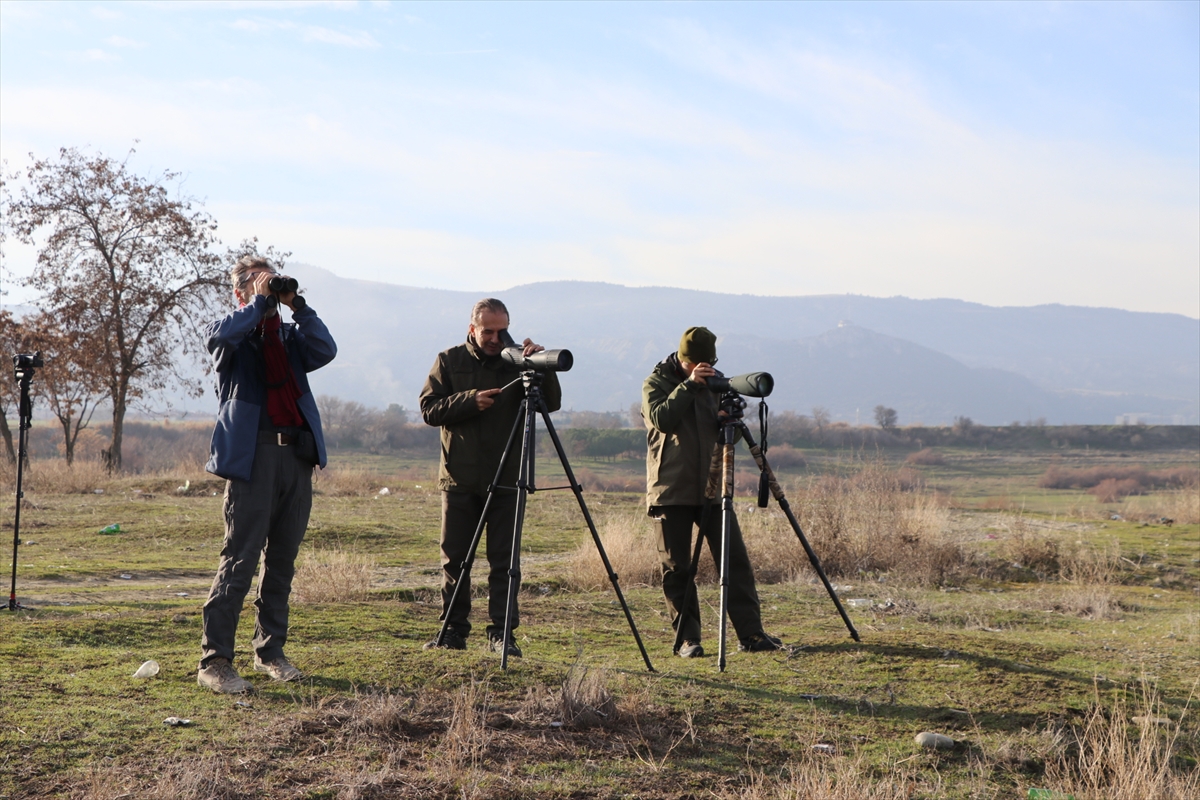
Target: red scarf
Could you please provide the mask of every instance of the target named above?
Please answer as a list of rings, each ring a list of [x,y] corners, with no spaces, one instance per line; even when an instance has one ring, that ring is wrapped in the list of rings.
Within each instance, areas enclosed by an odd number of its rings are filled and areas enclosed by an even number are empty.
[[[276,427],[301,427],[305,424],[296,402],[301,394],[280,335],[282,321],[280,315],[277,313],[263,319],[256,330],[263,336],[263,352],[267,389],[267,412]]]

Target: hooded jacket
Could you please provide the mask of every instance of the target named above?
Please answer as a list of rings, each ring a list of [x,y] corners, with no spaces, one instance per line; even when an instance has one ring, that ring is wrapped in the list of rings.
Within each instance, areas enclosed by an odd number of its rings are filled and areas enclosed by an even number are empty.
[[[517,420],[524,395],[520,383],[504,390],[487,410],[481,412],[476,405],[476,395],[480,390],[501,388],[520,377],[520,370],[499,356],[488,356],[468,337],[467,342],[438,353],[419,399],[422,418],[428,425],[441,428],[441,454],[439,470],[439,486],[440,490],[484,494],[495,477],[509,436]],[[542,384],[542,395],[549,413],[561,407],[561,388],[555,372],[545,372]],[[510,457],[500,478],[500,487],[515,487],[519,475],[521,442],[519,434],[514,440],[514,452]]]
[[[719,435],[717,394],[702,385],[686,379],[675,353],[657,365],[644,383],[642,397],[642,415],[647,428],[647,506],[682,505],[702,505],[705,501],[705,492],[714,451]]]
[[[243,306],[205,328],[207,348],[211,356],[220,406],[210,445],[210,457],[206,465],[206,471],[227,479],[250,480],[256,450],[259,421],[267,394],[260,337],[254,332],[268,310],[266,297],[257,294],[252,303]],[[310,306],[293,311],[293,322],[281,325],[280,334],[301,394],[296,403],[315,439],[319,466],[326,467],[327,458],[319,414],[307,380],[307,374],[331,362],[336,355],[337,347],[325,325]]]

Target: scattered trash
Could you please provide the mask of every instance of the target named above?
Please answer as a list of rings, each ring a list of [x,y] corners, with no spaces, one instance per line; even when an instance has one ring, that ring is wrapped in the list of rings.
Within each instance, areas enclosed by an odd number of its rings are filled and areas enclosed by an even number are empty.
[[[998,538],[997,534],[993,533],[988,533],[985,538],[989,540],[994,540],[998,539]]]
[[[183,598],[189,597],[189,593],[187,592],[177,592],[179,593],[175,593],[175,596]]]
[[[104,494],[104,490],[102,489],[95,489],[92,493],[99,495]]]
[[[177,487],[176,491],[179,493],[187,492],[190,488],[190,478],[189,480],[185,480],[185,484],[181,486]]]
[[[896,603],[889,597],[883,604],[874,604],[873,609],[879,611],[889,611],[896,608]]]
[[[864,607],[870,605],[870,600],[866,598],[853,598],[846,601],[849,606],[854,607]]]
[[[132,580],[133,575],[129,574],[123,574],[125,573],[118,575],[119,579],[126,580]]]
[[[107,526],[98,531],[99,534],[106,535],[115,534],[121,532],[120,524],[115,523]]]
[[[420,485],[415,485],[415,488],[418,489],[424,488]]]
[[[252,707],[252,704],[250,702],[243,700],[239,700],[235,702],[235,706],[239,707],[248,708]]]
[[[219,494],[215,491],[214,490],[211,494],[211,496],[215,497]]]
[[[192,720],[172,716],[163,720],[163,724],[173,727],[184,727],[192,725]]]
[[[550,723],[550,727],[555,728],[561,728],[564,724],[560,721],[553,721]]]
[[[160,670],[158,662],[154,660],[147,660],[137,669],[133,675],[134,678],[143,679],[147,679],[158,674]]]
[[[833,584],[832,587],[835,592],[846,592],[852,590],[854,586],[848,585],[843,585]]]
[[[834,745],[826,743],[820,743],[812,745],[811,749],[816,752],[828,755],[832,755],[836,754],[836,749]]]
[[[1114,513],[1113,512],[1110,516],[1110,520],[1115,521],[1120,521],[1123,519],[1121,515]]]
[[[382,496],[386,496],[390,494],[390,491],[388,487],[384,487],[379,490],[378,494]]]
[[[21,540],[18,544],[25,545],[32,545],[36,544],[36,540]]]
[[[930,732],[923,732],[916,735],[915,742],[922,747],[929,749],[946,750],[954,748],[956,743],[951,737],[936,733]]]
[[[801,694],[797,696],[799,699],[804,700],[814,701],[820,699],[821,696],[817,694]]]
[[[1147,726],[1170,726],[1174,724],[1170,718],[1145,715],[1146,716],[1133,716],[1130,720],[1136,724]]]

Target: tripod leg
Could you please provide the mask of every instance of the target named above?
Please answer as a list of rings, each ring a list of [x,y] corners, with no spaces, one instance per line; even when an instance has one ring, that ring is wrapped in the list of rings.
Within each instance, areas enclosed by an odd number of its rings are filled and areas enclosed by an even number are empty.
[[[502,641],[501,670],[507,670],[509,651],[512,641],[512,630],[516,615],[521,576],[520,563],[520,554],[523,523],[528,494],[531,489],[534,457],[534,434],[536,418],[537,396],[531,390],[524,403],[524,427],[522,443],[520,468],[517,489],[518,494],[509,572],[509,580],[505,619]]]
[[[720,590],[718,668],[721,672],[725,671],[727,648],[727,621],[729,590],[729,545],[733,521],[734,447],[732,440],[732,427],[726,426],[722,429],[726,440],[723,446],[723,486],[721,502],[722,513]]]
[[[547,429],[574,494],[576,498],[594,543],[601,558],[607,574],[619,601],[648,671],[655,672],[619,584],[619,579],[611,564],[584,499],[581,486],[576,479],[556,431],[544,406],[540,410]]]
[[[771,491],[809,558],[810,562],[823,584],[854,641],[861,642],[860,637],[821,566],[820,560],[808,541],[791,509],[784,493],[759,446],[752,438],[748,429],[744,422],[738,422],[741,432],[754,459],[762,472],[767,476]]]
[[[451,612],[457,604],[466,577],[469,584],[469,575],[495,493],[505,466],[511,454],[516,432],[520,423],[520,416],[511,431],[494,479],[489,489],[482,512],[465,559],[461,562],[450,602],[443,608],[443,623],[434,641],[434,647],[442,647],[451,619]]]
[[[22,377],[19,382],[20,397],[19,402],[19,428],[17,466],[13,548],[10,596],[7,607],[12,612],[23,608],[16,600],[16,586],[20,523],[20,517],[23,495],[22,483],[24,466],[27,459],[27,433],[31,425],[32,405],[29,393],[31,373],[25,373],[30,377]]]

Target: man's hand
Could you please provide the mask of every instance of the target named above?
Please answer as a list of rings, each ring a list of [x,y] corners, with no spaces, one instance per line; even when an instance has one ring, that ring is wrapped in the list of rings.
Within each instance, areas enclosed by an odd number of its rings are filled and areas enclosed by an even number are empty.
[[[706,386],[706,378],[716,374],[715,368],[705,361],[695,365],[687,379],[701,386]]]
[[[527,357],[537,352],[543,351],[545,348],[539,344],[533,343],[531,339],[527,338],[523,342],[523,355]]]
[[[498,388],[494,389],[479,390],[476,394],[475,398],[477,407],[479,411],[484,411],[491,407],[495,402],[496,397],[502,390]]]

